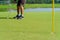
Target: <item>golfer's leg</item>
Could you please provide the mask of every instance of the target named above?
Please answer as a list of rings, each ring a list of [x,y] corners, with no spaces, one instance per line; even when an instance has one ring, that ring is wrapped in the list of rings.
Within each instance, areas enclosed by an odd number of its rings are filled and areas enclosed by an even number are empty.
[[[17,15],[14,17],[12,18],[16,18],[20,16],[19,14],[20,8],[20,6],[17,6]]]
[[[24,9],[23,5],[19,6],[21,7],[21,15],[24,16]]]
[[[20,6],[17,6],[17,14],[19,17]]]

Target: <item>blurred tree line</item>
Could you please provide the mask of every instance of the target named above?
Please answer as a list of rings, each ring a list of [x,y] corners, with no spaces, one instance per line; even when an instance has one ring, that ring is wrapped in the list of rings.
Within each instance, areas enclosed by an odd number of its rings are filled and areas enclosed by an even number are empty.
[[[31,4],[35,4],[36,3],[40,4],[45,3],[52,3],[52,0],[26,0],[26,3]],[[12,0],[10,1],[13,2]],[[19,0],[17,0],[17,1],[18,1]]]
[[[52,1],[50,0],[26,0],[27,3],[41,3],[39,4],[46,3],[52,3]]]
[[[26,0],[26,3],[31,4],[35,4],[36,3],[40,4],[44,3],[48,4],[52,3],[52,0]],[[0,0],[1,1],[10,1],[12,3],[15,1],[13,0]],[[55,3],[60,3],[60,0],[55,0]],[[18,1],[19,0],[17,0],[17,1]]]

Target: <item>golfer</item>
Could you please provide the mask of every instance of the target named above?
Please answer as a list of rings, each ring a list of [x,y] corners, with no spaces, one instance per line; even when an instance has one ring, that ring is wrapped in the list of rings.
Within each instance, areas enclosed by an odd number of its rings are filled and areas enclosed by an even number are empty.
[[[17,14],[14,18],[20,19],[18,18],[24,18],[24,5],[26,2],[26,0],[18,0],[17,5]],[[15,0],[14,0],[15,2],[17,1]]]

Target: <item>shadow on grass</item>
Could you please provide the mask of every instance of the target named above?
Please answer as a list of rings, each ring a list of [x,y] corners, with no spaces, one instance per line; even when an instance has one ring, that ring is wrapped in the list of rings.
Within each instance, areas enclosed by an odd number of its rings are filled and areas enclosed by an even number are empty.
[[[0,19],[15,19],[12,17],[13,18],[9,17],[0,17]]]

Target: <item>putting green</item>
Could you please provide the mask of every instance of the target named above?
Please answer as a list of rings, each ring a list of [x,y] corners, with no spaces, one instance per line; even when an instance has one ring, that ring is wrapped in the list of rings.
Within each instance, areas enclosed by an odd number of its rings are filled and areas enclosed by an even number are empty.
[[[0,12],[0,40],[53,40],[53,37],[51,36],[52,24],[51,25],[52,21],[52,16],[51,12],[25,12],[25,18],[20,20],[19,18],[19,20],[15,19],[12,19],[13,18],[12,17],[16,15],[16,13],[11,13],[9,14],[9,18],[11,18],[11,19],[7,19],[6,17],[8,17],[8,13]],[[59,32],[57,29],[56,27],[56,30],[55,31],[57,35],[56,38],[57,36],[59,40],[58,32]],[[55,21],[57,22],[59,20],[56,19]],[[59,12],[56,16],[57,19],[57,16],[60,17],[58,16]],[[56,24],[55,28],[56,26],[57,28],[57,24]],[[59,27],[58,28],[59,30]]]

